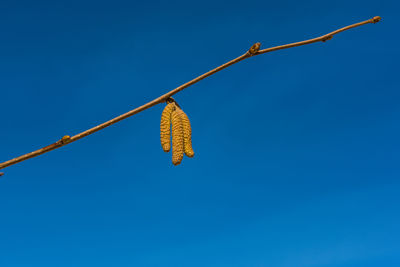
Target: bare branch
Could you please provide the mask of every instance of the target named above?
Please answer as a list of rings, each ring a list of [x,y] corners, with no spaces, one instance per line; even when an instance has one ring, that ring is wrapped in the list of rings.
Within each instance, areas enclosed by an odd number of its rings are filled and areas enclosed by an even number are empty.
[[[247,58],[258,55],[278,50],[290,48],[309,44],[317,42],[324,42],[331,39],[334,35],[349,29],[371,23],[377,23],[382,19],[378,16],[374,17],[374,18],[338,29],[334,31],[316,38],[269,48],[260,50],[261,43],[256,43],[244,54],[214,69],[209,71],[186,83],[151,101],[137,108],[123,114],[103,123],[71,137],[69,136],[65,136],[61,139],[59,141],[37,150],[12,159],[4,162],[0,164],[0,169],[2,169],[28,159],[35,157],[53,150],[76,141],[82,138],[92,134],[105,128],[127,118],[163,102],[167,101],[172,96],[186,88],[220,71]]]

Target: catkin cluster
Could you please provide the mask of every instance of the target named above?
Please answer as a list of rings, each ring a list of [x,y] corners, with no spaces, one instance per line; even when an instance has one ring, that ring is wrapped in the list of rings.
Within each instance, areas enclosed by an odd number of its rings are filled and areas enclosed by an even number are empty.
[[[172,162],[175,166],[181,163],[184,154],[189,157],[194,157],[194,152],[192,147],[191,134],[191,128],[190,121],[188,117],[183,111],[175,102],[172,102],[167,104],[163,111],[161,116],[160,129],[160,138],[162,147],[165,152],[169,152],[171,148],[171,135],[172,137]]]

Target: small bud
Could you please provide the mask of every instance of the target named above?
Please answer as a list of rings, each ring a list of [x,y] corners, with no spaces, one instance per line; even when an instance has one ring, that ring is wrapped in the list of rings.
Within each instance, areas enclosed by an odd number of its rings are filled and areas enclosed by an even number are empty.
[[[68,135],[64,135],[66,136],[63,136],[61,140],[60,139],[61,143],[66,143],[72,138]]]
[[[251,55],[253,55],[259,51],[261,45],[262,44],[258,42],[254,44],[253,44],[251,48],[249,49],[248,53]]]

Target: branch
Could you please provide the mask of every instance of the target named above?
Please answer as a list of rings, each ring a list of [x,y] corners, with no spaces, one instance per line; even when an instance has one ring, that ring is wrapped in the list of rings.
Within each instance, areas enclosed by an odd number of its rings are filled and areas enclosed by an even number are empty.
[[[120,121],[125,119],[165,101],[172,96],[186,88],[220,71],[232,65],[250,57],[278,50],[300,46],[318,42],[324,42],[331,39],[334,35],[349,29],[371,23],[377,23],[382,19],[378,16],[374,17],[374,18],[344,27],[319,37],[307,40],[269,48],[260,50],[261,43],[254,44],[246,53],[214,69],[209,71],[186,83],[151,101],[137,108],[123,114],[74,136],[65,136],[58,141],[45,147],[1,163],[0,164],[0,169],[2,169],[28,159],[35,157],[53,150],[76,141],[103,129]],[[0,173],[1,176],[4,173]]]

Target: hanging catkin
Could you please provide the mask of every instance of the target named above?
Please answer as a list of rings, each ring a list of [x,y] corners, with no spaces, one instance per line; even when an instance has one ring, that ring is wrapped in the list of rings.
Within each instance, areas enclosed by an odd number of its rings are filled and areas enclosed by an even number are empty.
[[[172,131],[172,163],[175,165],[179,165],[183,159],[184,149],[183,127],[181,118],[178,113],[176,109],[179,109],[177,108],[172,111],[171,117],[172,127],[171,125]]]
[[[163,111],[161,116],[160,129],[160,138],[162,147],[165,152],[169,152],[172,146],[172,162],[174,165],[178,165],[182,162],[184,154],[189,157],[194,157],[194,152],[192,147],[191,134],[192,133],[190,121],[188,117],[185,113],[175,101],[176,100],[172,99],[167,100],[167,104]],[[171,135],[172,137],[172,145],[171,143]]]
[[[192,157],[194,156],[194,152],[192,146],[191,134],[192,134],[191,126],[189,118],[183,110],[179,108],[177,108],[177,111],[182,121],[183,132],[184,142],[184,151],[187,157]]]
[[[169,152],[171,147],[171,143],[170,145],[171,139],[170,133],[171,121],[171,114],[174,109],[175,111],[176,106],[174,102],[167,104],[163,111],[161,116],[160,129],[160,138],[162,147],[165,152]]]

